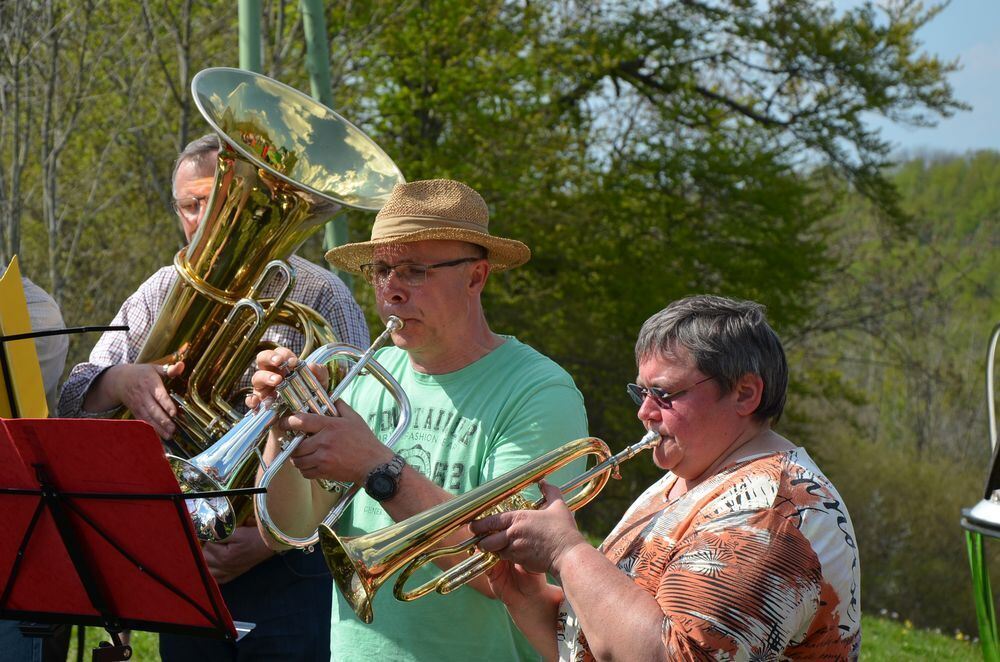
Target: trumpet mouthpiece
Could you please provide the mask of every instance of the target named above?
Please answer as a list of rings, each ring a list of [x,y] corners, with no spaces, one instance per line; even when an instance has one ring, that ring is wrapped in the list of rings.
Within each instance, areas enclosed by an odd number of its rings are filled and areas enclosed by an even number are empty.
[[[388,331],[394,332],[400,330],[404,327],[404,323],[402,319],[394,315],[388,317],[386,324]]]

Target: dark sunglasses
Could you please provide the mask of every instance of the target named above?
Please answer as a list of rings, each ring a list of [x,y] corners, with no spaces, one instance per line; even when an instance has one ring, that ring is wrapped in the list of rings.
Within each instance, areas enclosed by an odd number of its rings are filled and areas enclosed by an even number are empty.
[[[664,389],[657,387],[646,387],[633,383],[626,384],[626,389],[636,406],[642,406],[646,397],[652,398],[655,404],[662,408],[671,409],[673,406],[673,401],[691,390],[698,385],[713,379],[713,377],[707,377],[686,387],[672,392],[668,392]]]

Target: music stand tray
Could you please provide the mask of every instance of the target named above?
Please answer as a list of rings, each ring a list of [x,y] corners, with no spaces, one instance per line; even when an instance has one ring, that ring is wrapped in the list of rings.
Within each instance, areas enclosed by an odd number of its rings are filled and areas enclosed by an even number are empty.
[[[154,430],[145,422],[95,419],[0,419],[0,531],[0,618],[104,626],[118,642],[117,633],[125,629],[206,636],[236,640],[237,632],[217,586],[209,572],[178,486]]]

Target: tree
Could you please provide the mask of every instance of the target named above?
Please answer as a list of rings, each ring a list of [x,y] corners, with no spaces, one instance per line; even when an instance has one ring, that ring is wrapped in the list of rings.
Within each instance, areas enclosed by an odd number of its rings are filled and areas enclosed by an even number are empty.
[[[33,45],[38,38],[37,27],[40,12],[36,6],[25,3],[5,3],[0,6],[0,38],[3,68],[0,72],[0,158],[4,159],[0,172],[0,261],[5,266],[20,249],[22,216],[24,203],[24,179],[32,144],[35,106],[30,83],[30,57]]]
[[[764,6],[743,1],[647,3],[515,3],[487,0],[465,3],[423,0],[398,11],[388,3],[342,3],[331,9],[329,23],[343,33],[361,33],[373,23],[379,29],[341,51],[331,38],[342,87],[335,90],[339,104],[368,127],[410,178],[454,177],[477,187],[491,205],[496,232],[527,241],[535,255],[525,267],[495,278],[489,308],[493,324],[538,346],[570,370],[585,394],[593,432],[621,444],[640,435],[621,384],[634,378],[629,349],[641,322],[673,298],[705,290],[756,299],[767,304],[778,330],[793,334],[809,320],[823,276],[842,257],[827,250],[828,228],[820,222],[837,201],[811,172],[817,169],[859,191],[885,218],[902,225],[906,219],[883,172],[888,147],[862,120],[867,112],[922,124],[964,107],[953,98],[945,76],[956,66],[918,53],[915,32],[937,13],[912,2],[894,4],[882,14],[869,5],[841,14],[825,3],[785,0]],[[368,219],[355,221],[355,236],[367,235]]]
[[[1000,266],[1000,238],[995,230],[1000,213],[1000,153],[982,152],[961,157],[925,155],[902,164],[891,176],[901,195],[901,207],[911,220],[904,231],[883,225],[871,202],[850,194],[828,219],[828,242],[839,266],[824,277],[813,313],[789,344],[793,384],[798,384],[786,428],[802,439],[836,484],[851,512],[860,546],[866,609],[888,609],[926,626],[968,629],[976,627],[967,592],[968,574],[958,519],[960,511],[981,499],[990,458],[983,384],[988,336],[1000,314],[996,274]]]

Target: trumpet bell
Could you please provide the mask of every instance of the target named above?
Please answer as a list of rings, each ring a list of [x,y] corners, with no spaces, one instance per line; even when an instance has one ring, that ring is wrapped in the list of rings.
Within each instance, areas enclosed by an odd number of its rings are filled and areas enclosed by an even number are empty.
[[[236,527],[252,510],[252,501],[247,497],[231,499],[223,496],[189,499],[185,501],[197,536],[201,541],[214,542],[226,539],[234,532]],[[221,483],[218,476],[213,477],[191,460],[174,456],[168,456],[168,460],[181,488],[182,493],[201,493],[227,490],[227,486]]]
[[[438,589],[441,577],[412,591],[406,591],[403,586],[414,572],[436,558],[472,550],[477,540],[471,539],[458,546],[437,549],[427,553],[458,528],[497,509],[506,510],[539,505],[517,499],[523,490],[578,458],[594,455],[603,461],[611,457],[607,445],[598,438],[588,437],[569,442],[540,456],[505,474],[412,517],[376,531],[352,537],[339,537],[328,526],[320,528],[319,541],[331,574],[338,588],[361,620],[369,624],[373,620],[372,600],[379,587],[398,570],[403,569],[397,581],[394,593],[400,600],[409,601]],[[566,502],[574,510],[589,501],[607,482],[610,473],[603,471],[589,474],[573,488],[583,487]],[[449,581],[447,590],[452,590],[472,576],[455,581],[450,571],[441,575]],[[480,557],[467,558],[477,564],[477,575],[490,566]],[[460,563],[458,573],[464,574],[465,567]]]
[[[335,584],[346,601],[364,623],[371,623],[373,619],[373,601],[377,591],[401,566],[401,560],[413,557],[419,549],[425,549],[436,540],[445,520],[435,518],[431,528],[414,533],[414,529],[407,527],[405,535],[399,535],[402,531],[392,527],[366,535],[352,538],[338,536],[329,525],[321,525],[319,531],[319,544]],[[419,568],[415,566],[408,566],[394,588],[394,594],[400,601],[411,601],[436,589],[436,582],[431,582],[410,592],[403,591],[403,585],[408,577]],[[514,493],[480,513],[476,518],[507,511],[530,508],[531,503],[520,494]],[[406,541],[401,550],[397,543],[401,540]],[[434,530],[434,535],[427,535],[428,530]]]
[[[373,613],[372,602],[376,592],[388,575],[366,565],[363,554],[352,554],[352,550],[328,525],[320,525],[319,534],[320,547],[335,583],[345,600],[364,623],[369,624],[373,621]],[[375,560],[368,558],[369,563]]]

